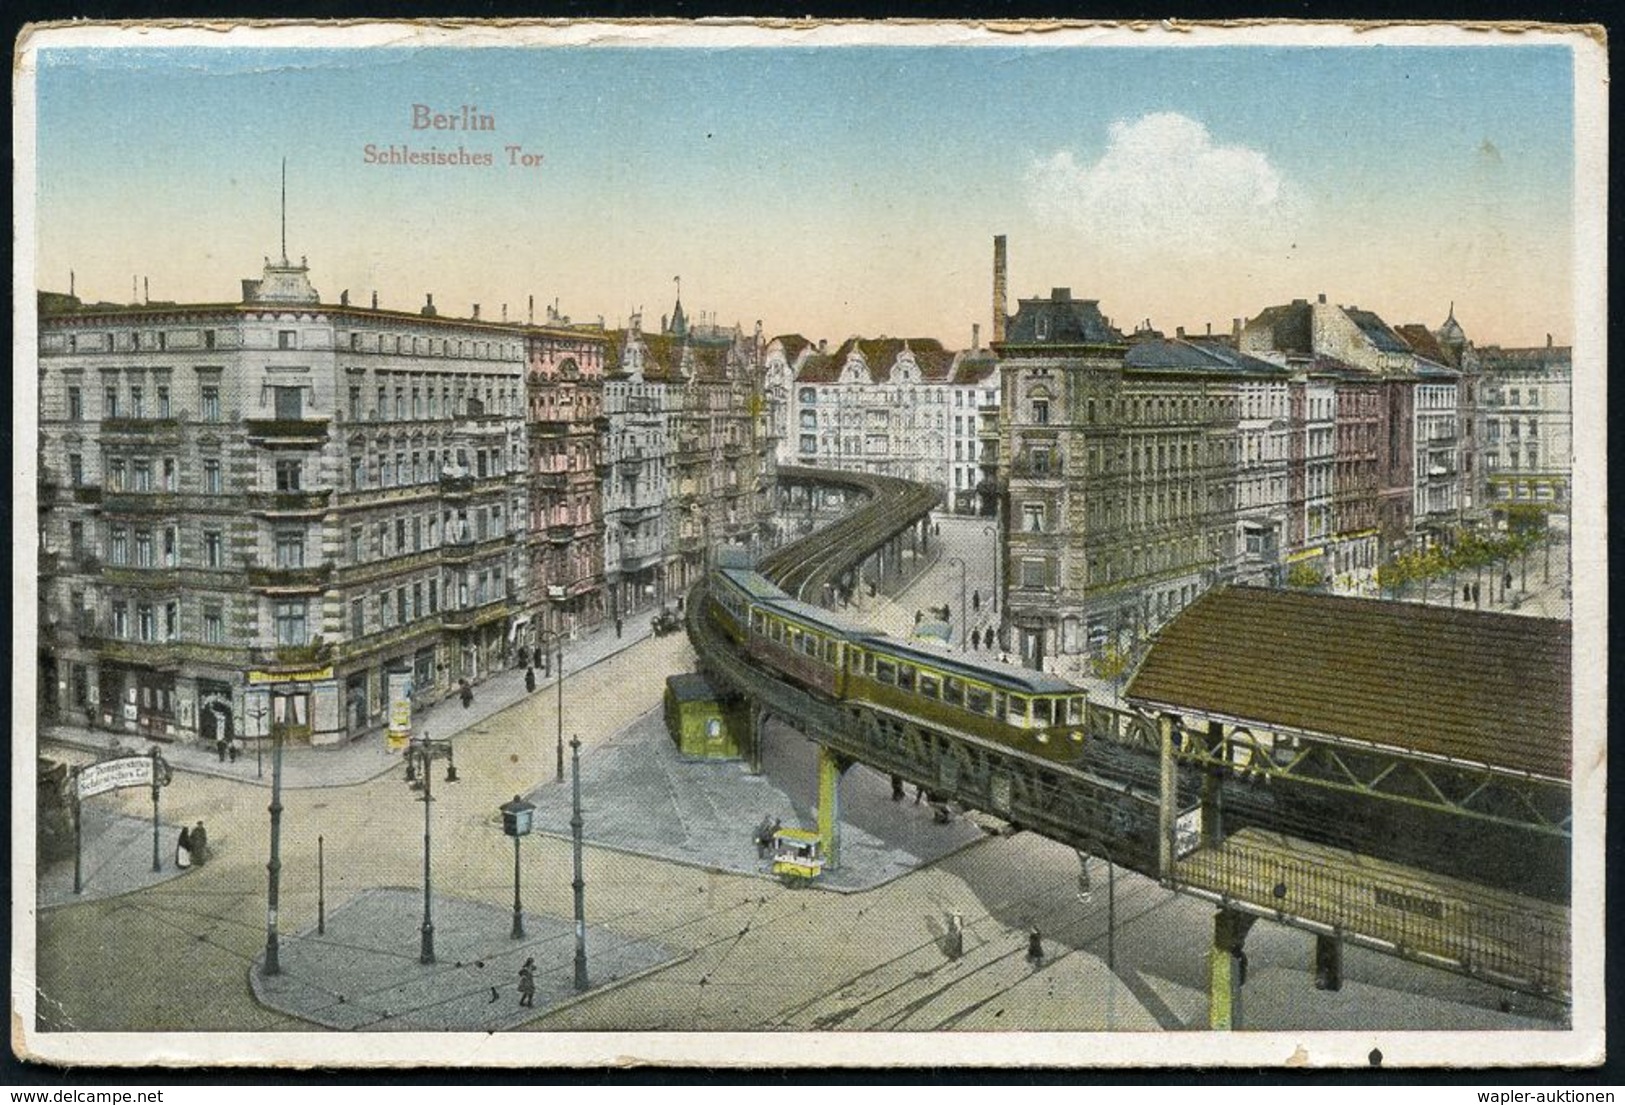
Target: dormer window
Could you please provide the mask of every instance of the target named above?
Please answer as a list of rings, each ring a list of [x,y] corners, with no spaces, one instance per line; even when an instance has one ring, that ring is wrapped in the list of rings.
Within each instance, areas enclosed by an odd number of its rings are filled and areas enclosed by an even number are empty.
[[[1036,317],[1036,335],[1038,340],[1047,340],[1049,333],[1049,321],[1047,315],[1041,314]]]

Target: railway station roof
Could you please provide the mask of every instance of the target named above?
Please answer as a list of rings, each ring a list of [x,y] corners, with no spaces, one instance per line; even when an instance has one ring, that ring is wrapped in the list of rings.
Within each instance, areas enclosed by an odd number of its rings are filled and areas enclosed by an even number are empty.
[[[1489,765],[1548,778],[1568,779],[1571,771],[1571,625],[1564,621],[1404,603],[1235,586],[1209,591],[1162,629],[1123,696],[1143,708],[1222,717],[1265,730],[1288,731]]]

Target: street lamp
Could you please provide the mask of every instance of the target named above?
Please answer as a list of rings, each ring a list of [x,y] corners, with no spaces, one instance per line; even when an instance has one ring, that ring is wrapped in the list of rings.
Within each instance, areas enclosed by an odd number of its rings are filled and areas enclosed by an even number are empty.
[[[573,888],[575,935],[574,966],[574,984],[577,991],[584,991],[589,987],[586,952],[586,931],[584,911],[583,842],[583,823],[581,798],[579,750],[582,742],[573,734],[571,743],[572,753],[572,812],[571,823],[573,854]]]
[[[514,904],[511,936],[516,939],[524,937],[520,885],[520,839],[531,832],[535,805],[525,801],[517,793],[511,802],[505,803],[499,807],[502,816],[503,832],[514,839]]]
[[[949,565],[957,564],[960,570],[960,602],[959,606],[961,626],[960,645],[961,651],[965,651],[967,642],[967,618],[965,598],[966,590],[966,563],[962,558],[953,557],[948,560]]]
[[[271,802],[268,810],[270,817],[270,857],[267,865],[268,875],[267,926],[266,946],[262,969],[262,976],[280,975],[278,920],[280,860],[280,826],[283,809],[281,797],[283,736],[283,719],[293,697],[279,687],[271,692],[271,721],[273,780]]]
[[[543,629],[538,631],[538,637],[549,652],[545,655],[556,655],[556,663],[554,670],[557,697],[556,720],[556,782],[562,782],[564,777],[563,706],[563,689],[564,669],[563,636],[558,632]]]
[[[433,801],[431,764],[435,759],[446,759],[448,764],[445,782],[452,783],[459,781],[453,759],[453,748],[451,740],[432,740],[426,737],[411,739],[405,752],[407,782],[414,789],[422,789],[421,800],[424,804],[424,913],[421,929],[420,963],[433,964],[435,960],[432,913],[431,840],[430,805]]]
[[[994,577],[992,596],[992,612],[997,614],[1000,589],[1001,559],[999,544],[1000,534],[998,528],[992,525],[984,526],[984,534],[994,537],[994,553],[993,557]]]

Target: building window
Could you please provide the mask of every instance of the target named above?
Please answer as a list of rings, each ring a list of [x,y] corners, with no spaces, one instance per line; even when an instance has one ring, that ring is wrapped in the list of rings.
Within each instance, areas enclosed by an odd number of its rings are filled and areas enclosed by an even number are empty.
[[[300,421],[303,417],[303,388],[279,386],[272,388],[273,393],[275,418],[280,421]]]
[[[205,566],[211,568],[218,568],[223,566],[223,539],[220,531],[210,530],[203,533],[204,557]]]
[[[305,600],[276,602],[274,609],[274,618],[277,645],[294,646],[307,644],[307,626],[306,622],[307,604]]]
[[[349,418],[353,421],[361,421],[361,399],[362,391],[360,385],[353,385],[348,388],[348,406]]]
[[[157,401],[157,417],[161,419],[169,419],[171,415],[171,395],[169,385],[158,385],[156,389]]]
[[[350,605],[350,629],[352,638],[359,638],[365,636],[365,608],[363,599],[352,599]]]
[[[85,553],[85,531],[83,522],[76,521],[70,523],[70,554],[77,559]]]
[[[142,641],[153,641],[156,637],[156,624],[153,605],[146,603],[137,605],[137,636]]]
[[[143,388],[139,385],[130,385],[130,417],[140,419],[145,417]]]
[[[165,640],[175,640],[179,635],[179,607],[177,602],[172,601],[165,604]]]
[[[202,461],[203,477],[203,488],[205,494],[217,495],[222,493],[221,462],[216,458],[207,458]]]
[[[206,384],[201,386],[201,419],[206,422],[217,422],[221,421],[220,396],[220,390],[218,385]]]
[[[129,635],[128,608],[124,601],[116,601],[112,604],[113,634],[116,638],[127,639]]]
[[[1041,559],[1024,559],[1021,563],[1020,581],[1022,587],[1039,588],[1048,586],[1048,561]]]
[[[276,490],[280,492],[298,492],[301,488],[301,462],[297,460],[277,460],[275,466]]]
[[[151,461],[143,458],[132,461],[131,466],[131,489],[140,492],[152,491],[152,470]]]
[[[1049,422],[1049,403],[1047,399],[1034,399],[1031,401],[1032,421],[1037,424],[1046,426]]]
[[[109,386],[104,389],[104,418],[117,418],[119,414],[119,404],[118,389],[114,386]]]
[[[70,485],[75,487],[84,486],[84,469],[82,456],[78,453],[68,454],[68,465]]]
[[[129,560],[128,541],[128,535],[126,529],[121,526],[116,526],[111,529],[109,558],[111,563],[117,565],[127,564]]]
[[[206,350],[212,350],[216,348],[216,331],[212,329],[204,329],[203,336],[204,346]]]
[[[154,551],[153,536],[151,530],[139,530],[135,533],[136,567],[152,567],[154,563]]]
[[[1031,533],[1044,533],[1045,507],[1043,503],[1028,503],[1023,505],[1023,531]]]
[[[207,644],[220,644],[224,641],[223,622],[223,611],[221,606],[216,603],[203,606],[202,625],[203,640]]]
[[[278,349],[283,350],[290,350],[296,348],[296,331],[288,330],[282,330],[278,332]]]
[[[275,535],[275,545],[276,567],[281,568],[303,568],[305,561],[305,535],[302,530],[292,529],[279,529]]]
[[[77,386],[70,386],[67,390],[67,416],[70,421],[83,421],[83,401],[81,388]]]

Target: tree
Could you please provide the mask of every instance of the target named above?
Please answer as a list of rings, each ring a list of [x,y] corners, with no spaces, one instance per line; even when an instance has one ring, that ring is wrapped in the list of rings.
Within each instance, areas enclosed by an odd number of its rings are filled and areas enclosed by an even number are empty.
[[[1300,561],[1293,564],[1287,573],[1286,582],[1288,587],[1307,590],[1319,588],[1326,582],[1320,567],[1309,561]]]

